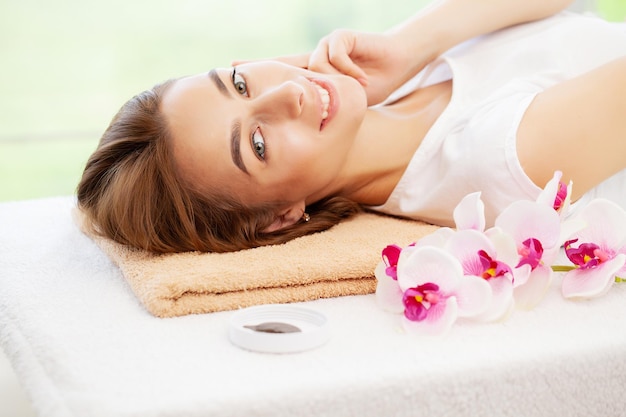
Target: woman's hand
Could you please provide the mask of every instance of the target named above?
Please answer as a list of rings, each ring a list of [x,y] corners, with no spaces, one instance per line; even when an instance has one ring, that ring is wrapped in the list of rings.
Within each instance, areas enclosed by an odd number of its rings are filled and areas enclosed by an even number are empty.
[[[436,54],[426,52],[434,49],[428,47],[428,43],[424,41],[424,46],[420,48],[415,48],[415,42],[410,42],[396,35],[388,33],[371,33],[340,29],[335,31],[321,39],[312,53],[275,57],[270,59],[317,72],[330,74],[339,73],[353,77],[364,87],[368,101],[368,105],[375,105],[386,99],[389,95],[412,77],[436,57]],[[232,65],[236,65],[251,61],[234,61]]]
[[[386,33],[381,34],[346,30],[336,30],[321,39],[314,51],[309,55],[307,68],[313,71],[324,73],[340,73],[353,77],[363,85],[367,95],[368,105],[378,104],[404,83],[410,79],[435,57],[424,49],[419,54],[414,54],[415,48],[405,39],[397,39],[394,35]]]

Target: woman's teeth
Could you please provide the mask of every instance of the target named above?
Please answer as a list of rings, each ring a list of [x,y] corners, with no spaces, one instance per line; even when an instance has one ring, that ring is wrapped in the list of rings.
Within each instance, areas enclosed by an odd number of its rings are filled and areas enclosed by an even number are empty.
[[[329,106],[330,98],[328,91],[317,84],[315,84],[316,87],[320,95],[322,104],[322,118],[323,120],[327,118],[328,116],[328,110]]]

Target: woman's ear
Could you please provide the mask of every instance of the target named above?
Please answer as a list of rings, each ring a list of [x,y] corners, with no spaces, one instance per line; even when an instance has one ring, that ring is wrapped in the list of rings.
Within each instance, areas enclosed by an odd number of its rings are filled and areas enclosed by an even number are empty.
[[[284,209],[277,213],[275,217],[273,222],[267,227],[262,231],[268,233],[276,231],[292,225],[296,223],[301,220],[305,211],[305,202],[300,202],[292,205]]]

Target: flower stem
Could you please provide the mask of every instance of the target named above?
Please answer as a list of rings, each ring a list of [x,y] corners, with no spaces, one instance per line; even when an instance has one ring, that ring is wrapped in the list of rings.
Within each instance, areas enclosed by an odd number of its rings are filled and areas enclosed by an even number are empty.
[[[567,265],[553,265],[551,267],[554,272],[565,272],[570,271],[576,268],[575,266]]]

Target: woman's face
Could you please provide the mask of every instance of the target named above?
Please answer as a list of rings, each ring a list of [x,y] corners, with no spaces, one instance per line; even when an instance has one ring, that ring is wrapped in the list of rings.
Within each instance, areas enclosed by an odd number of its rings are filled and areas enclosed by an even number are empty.
[[[336,186],[335,180],[340,175],[364,116],[367,105],[364,90],[356,80],[348,76],[319,74],[273,61],[262,61],[238,66],[234,70],[225,68],[177,80],[166,92],[161,107],[173,134],[174,157],[185,178],[201,190],[219,190],[235,196],[244,203],[314,201],[324,196]]]

